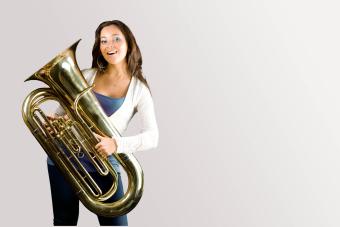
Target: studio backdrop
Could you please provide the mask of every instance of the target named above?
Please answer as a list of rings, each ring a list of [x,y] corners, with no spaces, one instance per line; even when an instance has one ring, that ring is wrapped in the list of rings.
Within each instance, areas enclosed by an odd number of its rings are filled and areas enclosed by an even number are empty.
[[[151,88],[159,130],[159,143],[156,149],[135,153],[145,173],[144,194],[138,206],[128,214],[130,226],[166,227],[181,226],[280,227],[338,227],[340,208],[340,139],[340,74],[339,63],[340,57],[339,2],[330,0],[320,1],[296,0],[292,1],[266,0],[157,1],[153,0],[137,1],[41,1],[22,1],[14,0],[0,2],[1,44],[1,175],[1,226],[52,226],[52,208],[46,162],[46,154],[25,125],[21,116],[21,104],[31,90],[46,85],[36,81],[23,83],[25,79],[81,37],[76,54],[79,67],[83,69],[91,67],[95,28],[103,21],[117,19],[127,24],[135,35],[143,57],[143,72]],[[98,226],[96,217],[81,206],[78,226]],[[136,135],[140,130],[139,119],[136,114],[124,136]]]

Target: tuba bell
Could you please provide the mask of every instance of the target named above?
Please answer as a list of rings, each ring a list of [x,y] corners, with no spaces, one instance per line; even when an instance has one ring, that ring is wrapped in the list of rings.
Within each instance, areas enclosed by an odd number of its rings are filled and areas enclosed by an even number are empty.
[[[143,191],[143,172],[140,165],[135,157],[131,154],[123,153],[113,154],[123,168],[127,175],[128,179],[128,187],[123,197],[117,201],[109,203],[105,201],[113,195],[117,189],[118,179],[118,174],[107,159],[98,154],[94,147],[99,142],[93,134],[94,132],[103,136],[114,137],[122,136],[106,115],[92,91],[93,86],[89,86],[81,72],[77,64],[75,56],[76,50],[79,40],[57,56],[27,79],[24,81],[37,80],[44,82],[49,88],[39,88],[31,92],[25,99],[22,106],[22,116],[25,123],[35,137],[48,155],[59,169],[75,191],[81,202],[91,211],[101,216],[112,217],[120,216],[128,213],[136,206],[141,198]],[[79,158],[86,155],[100,175],[108,177],[112,179],[112,184],[109,190],[103,191],[93,179],[86,169],[81,163]],[[39,106],[48,101],[54,101],[58,102],[68,116],[68,119],[63,118],[49,119]]]

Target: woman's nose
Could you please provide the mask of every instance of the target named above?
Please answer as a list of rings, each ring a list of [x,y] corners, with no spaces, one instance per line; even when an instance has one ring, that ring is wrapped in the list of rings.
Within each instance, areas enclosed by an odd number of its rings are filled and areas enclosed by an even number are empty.
[[[115,42],[113,41],[111,41],[108,46],[110,48],[117,48],[117,46]]]

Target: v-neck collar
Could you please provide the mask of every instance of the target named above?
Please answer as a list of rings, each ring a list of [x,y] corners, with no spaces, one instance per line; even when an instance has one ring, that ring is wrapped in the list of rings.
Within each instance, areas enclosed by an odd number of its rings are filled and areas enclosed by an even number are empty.
[[[125,96],[124,100],[122,104],[114,113],[109,116],[110,117],[114,116],[117,112],[123,108],[127,101],[127,99],[129,99],[132,87],[132,85],[134,81],[134,76],[132,76],[128,86],[128,90]],[[98,70],[95,70],[95,72],[91,80],[91,85],[93,85],[93,83],[97,75]]]

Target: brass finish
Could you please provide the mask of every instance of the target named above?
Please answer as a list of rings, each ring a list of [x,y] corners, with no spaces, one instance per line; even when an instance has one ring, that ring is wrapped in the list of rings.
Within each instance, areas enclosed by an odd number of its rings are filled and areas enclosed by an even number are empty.
[[[116,192],[118,180],[117,173],[106,158],[102,158],[97,152],[94,147],[98,142],[92,132],[110,137],[117,136],[121,136],[110,120],[106,115],[81,72],[77,64],[75,56],[76,48],[80,40],[79,40],[57,56],[25,81],[32,80],[38,80],[43,82],[49,86],[49,88],[40,88],[33,91],[26,97],[22,107],[22,116],[27,126],[48,155],[58,167],[71,185],[75,190],[80,200],[88,209],[97,214],[102,216],[113,217],[123,215],[131,211],[138,203],[141,198],[143,191],[143,172],[139,163],[133,155],[125,153],[113,154],[125,171],[128,177],[128,187],[125,194],[120,200],[110,203],[104,202]],[[103,192],[81,164],[79,158],[86,155],[92,162],[98,172],[104,176],[110,176],[113,180],[112,186],[107,192]],[[51,100],[56,101],[60,103],[69,118],[67,120],[61,117],[53,120],[48,119],[39,106],[43,103]],[[60,147],[65,146],[69,152]],[[45,129],[47,125],[51,130]]]

